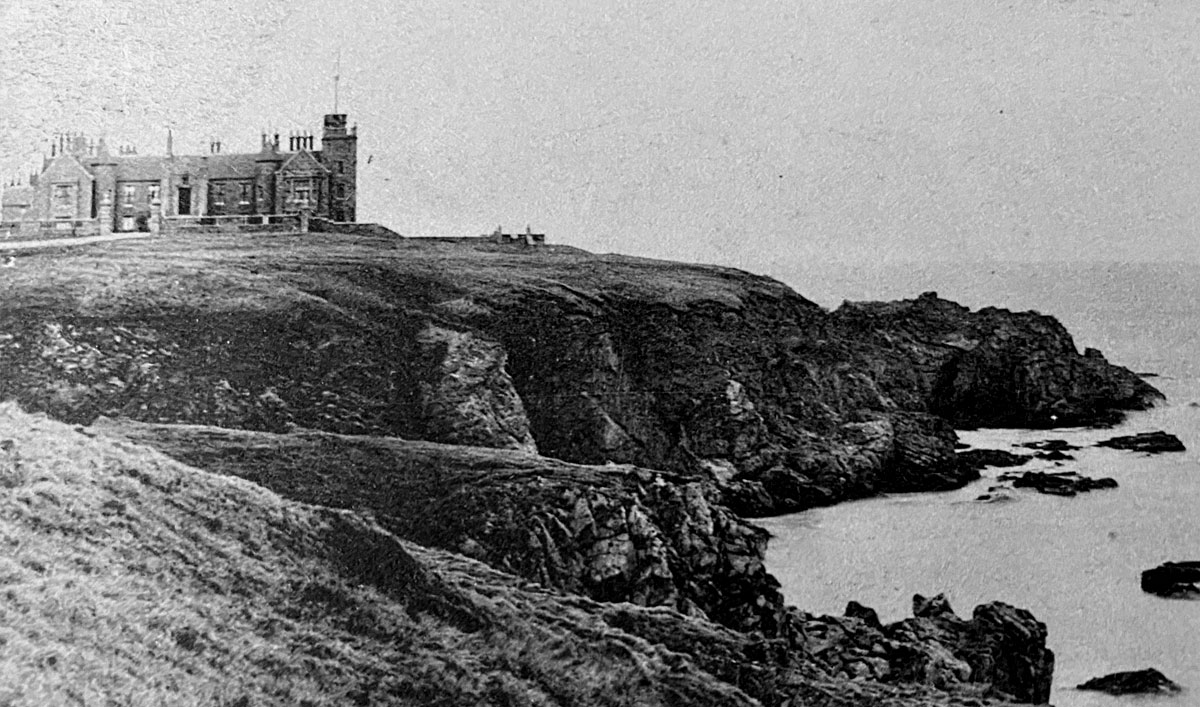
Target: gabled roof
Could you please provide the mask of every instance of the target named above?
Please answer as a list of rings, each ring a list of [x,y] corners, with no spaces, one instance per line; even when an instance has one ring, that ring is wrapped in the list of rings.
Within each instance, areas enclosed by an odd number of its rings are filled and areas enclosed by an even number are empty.
[[[327,173],[330,171],[319,160],[314,154],[306,150],[300,150],[294,154],[284,162],[280,169],[281,172],[304,173]]]
[[[92,174],[74,155],[60,155],[51,159],[42,174],[42,178],[47,179],[63,178],[72,174],[76,177],[84,176],[90,181],[94,179]]]

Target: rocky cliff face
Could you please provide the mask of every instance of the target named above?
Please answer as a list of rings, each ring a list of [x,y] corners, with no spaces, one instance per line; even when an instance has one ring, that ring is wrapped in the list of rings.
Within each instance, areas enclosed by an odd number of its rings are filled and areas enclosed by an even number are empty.
[[[172,253],[177,260],[200,259],[193,270],[154,260],[155,253],[110,251],[94,259],[59,257],[22,285],[19,278],[0,283],[7,305],[0,322],[0,394],[76,423],[103,415],[281,431],[297,426],[342,433],[377,434],[531,451],[582,464],[624,463],[676,472],[719,485],[728,503],[745,514],[787,511],[875,493],[950,488],[974,477],[955,462],[954,424],[1077,424],[1106,420],[1156,399],[1153,388],[1093,350],[1079,355],[1069,335],[1052,317],[987,309],[974,313],[930,294],[905,302],[847,305],[830,314],[774,280],[727,269],[555,250],[522,251],[443,244],[402,245],[314,234],[301,244],[257,241],[250,259],[241,243]],[[115,281],[96,278],[115,264],[123,275]]]
[[[102,419],[92,429],[156,447],[173,457],[206,470],[245,478],[298,501],[370,512],[385,528],[415,542],[458,552],[546,586],[604,601],[624,601],[646,606],[663,606],[739,629],[776,633],[784,610],[777,583],[762,566],[768,535],[715,502],[711,486],[674,475],[630,466],[586,467],[528,454],[374,437],[352,437],[315,432],[276,434],[197,426],[159,425]]]
[[[585,467],[517,453],[371,437],[351,437],[311,432],[283,434],[100,420],[88,433],[143,443],[205,470],[246,478],[296,500],[358,511],[401,537],[471,557],[549,588],[619,603],[586,606],[614,628],[692,658],[698,668],[767,704],[982,704],[979,697],[1039,703],[1047,699],[1054,656],[1045,648],[1046,628],[1025,611],[997,603],[977,607],[971,620],[958,619],[942,597],[914,600],[914,618],[883,627],[871,610],[853,604],[846,617],[818,617],[784,606],[776,584],[761,566],[766,534],[707,499],[704,484],[634,467]]]
[[[872,343],[880,356],[917,373],[910,381],[924,408],[961,426],[999,426],[1046,427],[1103,423],[1118,420],[1122,410],[1142,409],[1162,396],[1131,371],[1108,363],[1101,352],[1091,348],[1080,354],[1067,330],[1053,318],[1033,312],[1016,313],[991,307],[974,312],[926,292],[917,299],[891,303],[847,303],[832,315],[843,326]]]

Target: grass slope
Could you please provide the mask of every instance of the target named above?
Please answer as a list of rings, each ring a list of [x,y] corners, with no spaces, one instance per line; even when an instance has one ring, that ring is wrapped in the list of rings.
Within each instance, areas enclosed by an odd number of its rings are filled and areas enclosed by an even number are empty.
[[[693,666],[686,658],[608,626],[590,602],[554,595],[473,562],[407,544],[352,513],[290,502],[249,482],[200,472],[138,445],[95,437],[5,403],[0,410],[0,631],[0,705],[431,705],[754,704],[746,695]]]

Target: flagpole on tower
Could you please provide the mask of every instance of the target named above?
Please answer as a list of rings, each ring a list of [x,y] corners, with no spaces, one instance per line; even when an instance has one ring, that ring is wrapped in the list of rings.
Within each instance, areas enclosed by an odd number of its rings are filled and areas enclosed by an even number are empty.
[[[337,55],[334,79],[334,108],[333,112],[337,115],[339,104],[339,93],[340,71],[341,50],[339,47]]]

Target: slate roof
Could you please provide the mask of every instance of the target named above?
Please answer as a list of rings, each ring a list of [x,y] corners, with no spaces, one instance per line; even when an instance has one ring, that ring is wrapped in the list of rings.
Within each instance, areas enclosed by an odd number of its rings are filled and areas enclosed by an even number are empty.
[[[180,156],[172,158],[160,156],[120,156],[112,158],[115,168],[116,181],[152,181],[161,179],[169,174],[181,174],[204,175],[209,179],[253,179],[257,174],[257,153],[234,153],[197,156]],[[93,160],[88,166],[93,173],[97,160]]]
[[[112,158],[116,166],[115,173],[117,181],[145,181],[158,180],[166,175],[167,163],[170,161],[163,157],[149,156],[128,156]],[[89,165],[94,173],[94,164]]]
[[[207,173],[208,179],[239,179],[254,178],[257,174],[257,153],[244,153],[240,154],[219,154],[206,156],[185,158],[193,161],[195,168],[187,170],[193,173]]]

